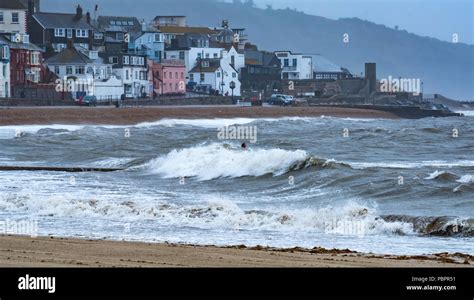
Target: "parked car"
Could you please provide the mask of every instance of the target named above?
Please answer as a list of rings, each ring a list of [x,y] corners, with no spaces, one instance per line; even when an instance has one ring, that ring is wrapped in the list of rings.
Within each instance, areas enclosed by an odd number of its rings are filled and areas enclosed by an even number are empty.
[[[76,100],[76,104],[80,106],[91,106],[96,107],[97,105],[97,97],[95,96],[84,96]]]
[[[268,102],[270,105],[289,106],[293,105],[294,101],[294,97],[292,96],[280,94],[273,94]]]

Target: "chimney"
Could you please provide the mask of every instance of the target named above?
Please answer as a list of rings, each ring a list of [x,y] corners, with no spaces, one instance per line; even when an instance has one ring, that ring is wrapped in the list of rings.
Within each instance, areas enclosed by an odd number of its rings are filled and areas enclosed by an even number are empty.
[[[72,39],[68,39],[67,42],[67,49],[73,49],[74,47],[74,41]]]
[[[370,93],[375,92],[377,88],[376,87],[376,63],[366,63],[365,66],[365,78],[366,80],[369,84],[369,91]]]
[[[28,15],[31,16],[35,13],[35,4],[33,0],[28,0]]]
[[[76,14],[74,18],[77,21],[81,20],[83,15],[83,10],[81,6],[79,4],[76,9]]]
[[[142,30],[143,32],[147,31],[147,25],[145,21],[146,20],[142,20],[141,24]]]
[[[87,24],[89,24],[90,26],[91,22],[91,16],[90,12],[87,12],[86,14],[86,18]]]

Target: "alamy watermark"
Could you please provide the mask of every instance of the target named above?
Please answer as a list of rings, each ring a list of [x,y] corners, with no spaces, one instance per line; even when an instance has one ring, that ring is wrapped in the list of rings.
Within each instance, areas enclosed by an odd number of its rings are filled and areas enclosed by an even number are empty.
[[[39,229],[37,220],[15,220],[8,219],[4,220],[0,220],[0,234],[6,235],[10,234],[11,235],[20,235],[29,236],[34,238],[38,237],[38,233]]]
[[[363,220],[349,220],[333,219],[335,220],[325,222],[325,234],[334,234],[349,235],[361,237],[367,234],[368,230],[369,230],[367,222]]]
[[[412,93],[415,95],[419,95],[422,91],[422,86],[421,79],[417,78],[394,78],[390,76],[387,78],[381,79],[380,84],[381,84],[380,89],[381,92],[387,92],[391,93],[400,92],[405,92]]]
[[[216,130],[218,131],[217,138],[220,140],[233,140],[248,141],[253,144],[257,142],[257,138],[258,134],[257,126],[224,126],[226,127],[221,127]]]
[[[58,78],[55,82],[56,86],[55,90],[59,93],[64,92],[83,92],[88,94],[89,95],[94,95],[95,89],[94,81],[91,79],[67,79],[63,80]]]

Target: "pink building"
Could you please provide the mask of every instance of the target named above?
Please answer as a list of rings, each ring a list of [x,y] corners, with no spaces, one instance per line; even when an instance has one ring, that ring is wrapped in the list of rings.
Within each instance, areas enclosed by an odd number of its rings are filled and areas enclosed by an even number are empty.
[[[153,81],[153,93],[154,97],[162,95],[182,95],[186,93],[186,69],[183,61],[179,60],[164,60],[160,63],[157,63],[149,59],[149,69],[151,73],[150,77]]]

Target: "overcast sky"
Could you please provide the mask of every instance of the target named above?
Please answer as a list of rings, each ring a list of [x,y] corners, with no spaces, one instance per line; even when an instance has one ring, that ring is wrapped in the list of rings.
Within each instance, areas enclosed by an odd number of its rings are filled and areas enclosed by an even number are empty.
[[[333,19],[344,17],[356,17],[391,27],[398,25],[400,29],[405,29],[410,32],[420,35],[434,37],[446,41],[452,41],[452,37],[453,33],[458,33],[460,42],[474,44],[474,0],[253,0],[260,7],[265,7],[265,5],[270,4],[275,8],[285,8],[287,7],[296,8],[300,11]]]

